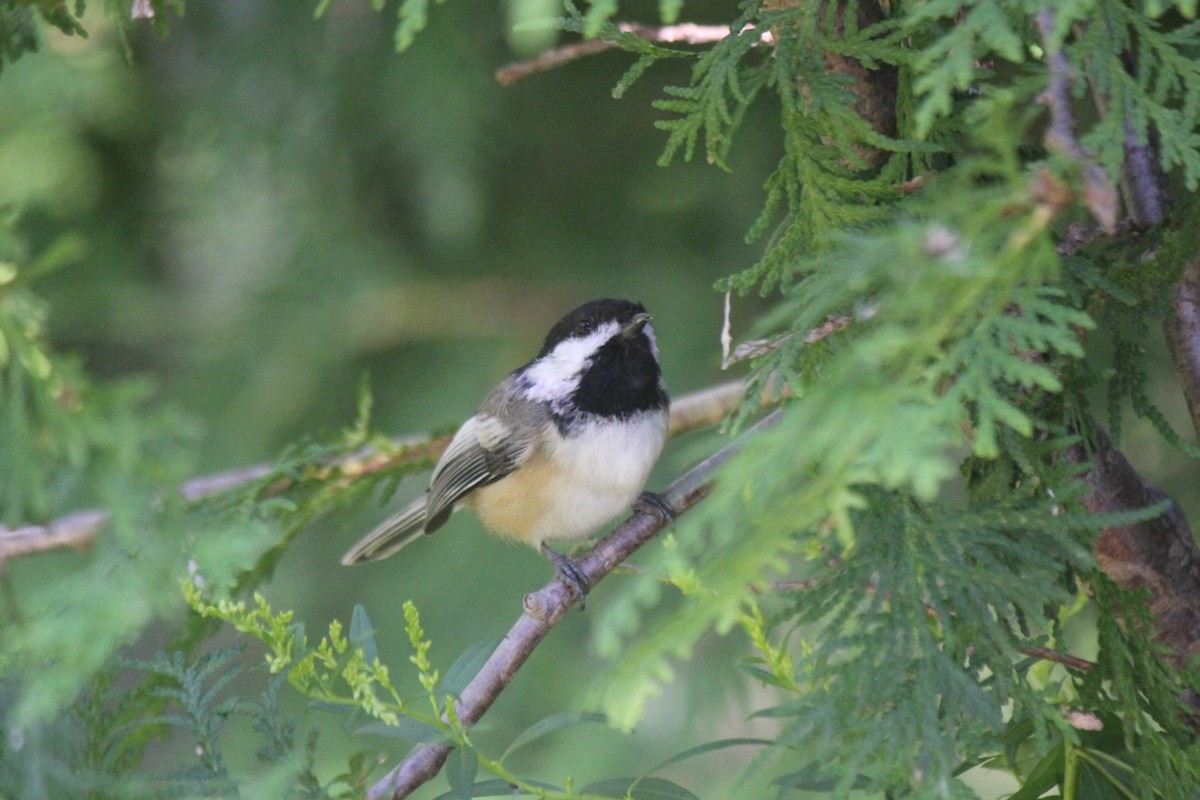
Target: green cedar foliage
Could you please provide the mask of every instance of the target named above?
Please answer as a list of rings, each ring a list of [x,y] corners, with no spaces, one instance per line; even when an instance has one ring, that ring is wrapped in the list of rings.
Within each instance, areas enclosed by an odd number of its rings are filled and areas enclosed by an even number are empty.
[[[790,721],[772,756],[798,770],[777,779],[781,789],[884,790],[907,796],[971,796],[956,776],[994,750],[1007,723],[1067,761],[1086,751],[1051,703],[1088,695],[1077,681],[1030,681],[1017,649],[1055,638],[1090,566],[1088,532],[1115,521],[1090,518],[1077,506],[1077,476],[1058,462],[1072,431],[1087,430],[1089,388],[1106,382],[1114,424],[1126,398],[1175,445],[1192,452],[1147,398],[1144,358],[1130,357],[1162,310],[1163,292],[1194,246],[1168,261],[1140,242],[1140,275],[1130,276],[1130,252],[1114,258],[1101,247],[1064,259],[1055,247],[1074,211],[1058,208],[1060,191],[1083,195],[1076,165],[1038,149],[1045,111],[1034,102],[1048,85],[1033,22],[1036,4],[926,3],[868,30],[871,58],[896,65],[900,78],[897,139],[841,123],[848,91],[811,53],[845,52],[830,31],[810,5],[743,17],[733,28],[758,23],[801,44],[746,68],[752,86],[778,87],[787,155],[768,183],[768,211],[784,216],[762,262],[718,286],[729,291],[778,293],[777,305],[758,324],[772,343],[755,363],[755,390],[782,383],[796,395],[780,425],[749,444],[629,599],[604,609],[600,640],[615,662],[601,701],[620,724],[631,725],[670,669],[668,658],[687,655],[703,632],[743,623],[761,588],[783,577],[809,586],[774,621],[805,654],[793,668],[755,671],[797,697],[760,713]],[[1176,130],[1176,144],[1159,148],[1161,166],[1190,188],[1197,155],[1194,110],[1200,83],[1188,77],[1200,28],[1176,20],[1171,30],[1141,10],[1101,3],[1055,4],[1059,36],[1070,60],[1111,108],[1125,108],[1137,141]],[[1132,707],[1121,746],[1100,752],[1125,768],[1088,767],[1106,787],[1102,795],[1081,790],[1077,770],[1061,768],[1032,797],[1057,784],[1068,796],[1191,796],[1200,784],[1189,737],[1155,743],[1144,700]],[[743,99],[730,76],[748,56],[744,30],[698,57],[690,88],[669,91],[668,154],[691,158],[702,131],[709,161],[723,163],[735,121],[728,104]],[[1080,134],[1114,178],[1124,156],[1121,114],[1092,119]],[[642,631],[640,603],[659,594],[650,584],[666,579],[690,594],[688,603]],[[1116,321],[1111,365],[1084,363],[1095,315]],[[1155,699],[1177,720],[1184,681],[1172,674]],[[855,167],[855,146],[872,145],[893,155],[876,171]],[[814,347],[805,336],[839,314],[853,323]],[[912,197],[900,197],[896,186],[933,166],[939,175]],[[1131,753],[1148,750],[1158,779],[1131,778]],[[966,472],[966,500],[951,501]],[[1142,684],[1126,675],[1130,700]],[[774,79],[756,75],[787,62]],[[912,45],[896,47],[896,30]]]
[[[87,0],[3,0],[0,4],[0,74],[5,63],[14,61],[26,53],[37,52],[39,45],[38,20],[69,36],[89,36],[84,24],[84,15],[88,8]],[[112,22],[124,46],[126,33],[133,22],[132,17],[136,3],[131,0],[104,0],[102,5],[105,16]],[[168,10],[179,13],[183,10],[183,0],[145,0],[144,4],[152,14],[156,30],[163,34],[166,30],[164,16]]]
[[[595,698],[606,714],[562,712],[532,725],[499,757],[477,749],[451,702],[496,643],[480,642],[445,669],[412,604],[404,606],[410,665],[381,662],[372,623],[361,606],[313,645],[290,611],[275,611],[258,589],[293,536],[314,519],[417,467],[348,484],[329,464],[368,443],[366,393],[359,422],[343,436],[296,445],[269,474],[240,489],[188,505],[168,488],[183,476],[186,422],[154,408],[143,383],[98,386],[45,344],[43,308],[30,285],[79,254],[71,241],[32,254],[9,218],[0,232],[0,510],[9,526],[46,520],[87,505],[112,509],[104,536],[70,564],[70,587],[4,578],[7,623],[0,633],[0,706],[8,746],[0,749],[0,790],[15,797],[362,796],[376,765],[359,753],[337,777],[316,775],[317,736],[279,707],[281,692],[297,693],[366,735],[451,744],[449,798],[513,792],[546,797],[695,797],[691,790],[651,773],[573,787],[516,775],[509,754],[569,726],[604,720],[627,728],[704,634],[741,629],[750,645],[745,675],[771,688],[771,703],[755,713],[780,725],[775,739],[715,739],[680,754],[658,768],[732,747],[756,748],[741,782],[769,774],[778,796],[974,797],[962,774],[978,766],[1011,773],[1021,785],[1014,798],[1193,798],[1200,789],[1200,752],[1181,702],[1196,670],[1177,671],[1153,637],[1144,596],[1115,588],[1093,565],[1088,544],[1098,528],[1156,517],[1163,506],[1098,517],[1082,511],[1079,471],[1062,454],[1085,439],[1097,410],[1119,441],[1126,406],[1188,456],[1198,452],[1150,401],[1143,357],[1181,264],[1196,257],[1197,204],[1176,202],[1163,229],[1060,248],[1070,224],[1090,221],[1081,163],[1044,146],[1047,47],[1061,48],[1073,70],[1079,142],[1116,184],[1129,146],[1152,147],[1175,192],[1200,183],[1200,29],[1195,2],[988,0],[884,3],[880,20],[860,26],[856,3],[745,3],[729,21],[732,34],[708,47],[663,47],[616,28],[617,2],[567,5],[561,29],[610,39],[635,59],[613,92],[619,97],[664,59],[693,59],[689,82],[662,89],[663,165],[699,158],[728,170],[747,108],[768,93],[777,97],[782,158],[766,183],[764,209],[748,238],[768,240],[760,261],[720,281],[719,291],[769,297],[747,395],[785,386],[791,395],[777,424],[751,436],[708,497],[652,553],[649,567],[595,613],[597,646],[612,665]],[[84,4],[8,2],[0,8],[0,54],[8,61],[36,47],[35,16],[78,35]],[[896,72],[895,132],[882,133],[857,113],[854,79],[829,67],[833,55]],[[234,651],[204,647],[219,621],[266,648],[264,688],[231,698],[241,666]],[[171,727],[197,741],[196,761],[157,775],[138,771],[148,741]],[[226,722],[246,718],[262,742],[259,772],[236,775],[222,749]],[[1032,647],[1066,650],[1087,614],[1096,616],[1097,655],[1089,670],[1031,658]],[[159,656],[127,662],[120,653],[151,621],[167,620],[177,634]],[[397,3],[396,48],[404,50],[428,20],[428,1]],[[420,694],[401,695],[391,673],[411,669]],[[686,14],[678,2],[660,3],[664,23]],[[127,25],[130,3],[108,3],[109,15]],[[1039,35],[1034,16],[1052,9],[1054,29]],[[685,596],[669,613],[653,608],[669,592]],[[754,410],[750,401],[730,422],[739,429]]]

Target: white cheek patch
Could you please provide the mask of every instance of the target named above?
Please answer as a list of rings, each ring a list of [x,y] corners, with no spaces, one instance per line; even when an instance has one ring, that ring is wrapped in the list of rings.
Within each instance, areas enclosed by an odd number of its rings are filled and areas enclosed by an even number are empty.
[[[568,338],[557,344],[552,351],[532,364],[525,374],[525,378],[528,383],[526,395],[529,399],[553,404],[562,402],[569,398],[577,387],[583,370],[598,349],[618,332],[619,324],[613,321],[601,325],[589,335],[578,338]]]

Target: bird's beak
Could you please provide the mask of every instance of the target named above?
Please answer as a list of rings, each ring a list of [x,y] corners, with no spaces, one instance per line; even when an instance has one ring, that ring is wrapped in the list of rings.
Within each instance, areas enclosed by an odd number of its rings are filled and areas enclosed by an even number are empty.
[[[625,325],[621,328],[620,333],[621,338],[626,339],[630,338],[640,332],[646,324],[650,322],[652,318],[650,314],[646,313],[638,313]]]

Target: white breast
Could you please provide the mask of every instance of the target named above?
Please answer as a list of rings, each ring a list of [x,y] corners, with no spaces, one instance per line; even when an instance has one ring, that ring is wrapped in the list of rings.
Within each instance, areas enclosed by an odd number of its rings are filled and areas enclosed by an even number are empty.
[[[666,433],[668,416],[664,410],[642,413],[628,420],[586,423],[572,438],[557,440],[550,455],[561,467],[559,501],[550,504],[540,529],[545,538],[577,539],[585,537],[620,513],[626,511],[644,488],[649,475],[661,452]]]
[[[528,463],[503,480],[478,490],[470,500],[486,526],[499,533],[537,547],[546,540],[576,540],[587,537],[616,516],[627,511],[641,492],[660,453],[666,436],[668,413],[665,409],[639,413],[622,421],[599,418],[584,422],[566,439],[554,432],[537,447],[541,451]]]

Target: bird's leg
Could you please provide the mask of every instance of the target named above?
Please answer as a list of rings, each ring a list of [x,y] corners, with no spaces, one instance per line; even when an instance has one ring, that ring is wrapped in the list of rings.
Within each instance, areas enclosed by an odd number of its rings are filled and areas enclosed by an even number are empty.
[[[642,492],[632,505],[634,511],[651,514],[658,517],[667,525],[672,524],[678,516],[675,512],[661,495],[647,490]]]
[[[552,549],[544,544],[540,544],[540,550],[552,563],[559,578],[576,597],[579,601],[581,611],[584,607],[584,600],[590,588],[590,581],[577,562],[568,556]]]

